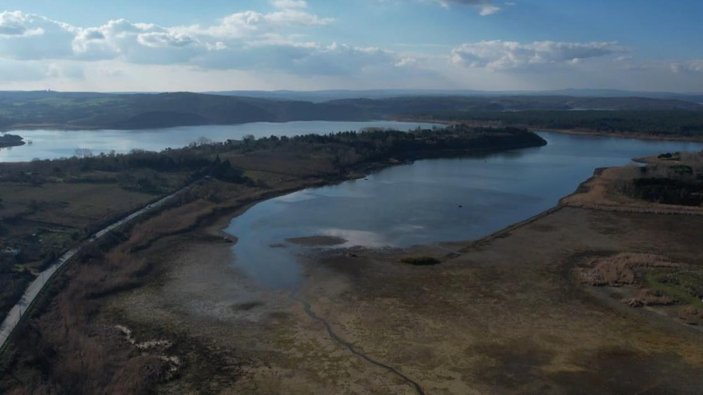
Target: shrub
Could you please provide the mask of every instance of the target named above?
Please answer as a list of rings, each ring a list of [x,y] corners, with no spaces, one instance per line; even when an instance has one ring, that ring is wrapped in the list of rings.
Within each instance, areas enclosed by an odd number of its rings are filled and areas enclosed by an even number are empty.
[[[432,257],[426,256],[421,256],[417,257],[407,257],[402,259],[401,262],[412,265],[417,266],[429,266],[436,265],[442,262],[437,259]]]

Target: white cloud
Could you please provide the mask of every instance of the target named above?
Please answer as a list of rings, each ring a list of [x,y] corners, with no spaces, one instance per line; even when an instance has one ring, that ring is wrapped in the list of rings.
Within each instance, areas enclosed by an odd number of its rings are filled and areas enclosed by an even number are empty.
[[[399,6],[407,5],[408,2],[417,3],[421,3],[433,5],[438,5],[447,9],[450,9],[454,7],[471,7],[478,10],[479,15],[486,16],[495,14],[503,10],[503,6],[512,6],[516,4],[512,2],[507,2],[499,6],[492,0],[375,0],[380,3],[388,5],[389,4]]]
[[[204,35],[209,35],[224,38],[241,38],[279,31],[285,28],[293,26],[320,26],[329,24],[333,22],[333,18],[324,18],[296,8],[288,8],[279,10],[269,13],[262,13],[255,11],[245,11],[231,14],[222,19],[219,24],[205,28],[194,26],[186,29]]]
[[[269,0],[269,10],[235,12],[207,25],[166,26],[116,19],[97,26],[76,26],[37,15],[14,11],[0,13],[0,86],[4,89],[162,90],[172,89],[187,90],[243,89],[404,88],[543,89],[576,86],[664,89],[671,84],[672,89],[703,90],[703,60],[665,60],[647,63],[613,42],[572,42],[542,41],[524,43],[498,40],[467,43],[451,49],[440,44],[395,46],[395,51],[363,44],[353,45],[313,39],[325,36],[334,19],[314,13],[303,0]],[[476,0],[402,0],[449,7],[468,6],[486,14],[497,12],[489,7],[508,7],[511,3]],[[549,73],[535,73],[534,70],[549,70]],[[401,0],[387,0],[399,5]]]
[[[172,62],[186,62],[191,58],[199,53],[218,46],[217,42],[209,43],[204,43],[193,34],[183,29],[161,27],[153,24],[133,23],[123,19],[110,21],[102,26],[83,28],[75,28],[76,33],[71,41],[73,52],[72,56],[67,58],[90,60],[120,59],[136,63],[145,63],[162,64]]]
[[[154,24],[133,23],[124,19],[112,20],[103,25],[94,27],[79,27],[51,20],[41,16],[16,11],[0,13],[0,58],[25,60],[55,59],[92,61],[111,59],[120,59],[128,62],[149,64],[190,63],[195,64],[206,63],[206,58],[210,52],[237,52],[229,54],[245,56],[244,49],[265,46],[289,46],[294,51],[307,46],[312,50],[320,45],[307,45],[288,38],[290,29],[324,25],[332,22],[332,18],[324,18],[306,11],[307,3],[300,0],[279,0],[272,3],[275,8],[272,12],[266,13],[247,11],[232,14],[223,18],[216,24],[207,27],[189,26],[162,27]]]
[[[206,69],[230,69],[280,71],[285,71],[294,74],[306,76],[342,76],[361,75],[372,70],[383,69],[389,71],[398,66],[399,55],[393,52],[374,47],[359,47],[346,44],[333,43],[325,45],[312,42],[306,43],[267,43],[263,45],[234,46],[220,51],[210,51],[193,58],[192,63]]]
[[[300,0],[276,0],[271,3],[275,7],[271,12],[243,11],[226,16],[213,25],[202,27],[197,25],[165,27],[143,23],[133,23],[124,19],[112,20],[101,26],[80,27],[52,20],[42,16],[15,11],[0,12],[0,57],[12,59],[75,59],[92,60],[118,58],[148,62],[159,63],[165,61],[159,56],[167,49],[180,48],[192,57],[199,51],[223,50],[230,47],[289,41],[290,32],[295,29],[327,25],[333,22],[332,18],[322,17],[307,11],[307,2]],[[151,49],[151,56],[147,56],[147,51]],[[170,62],[174,56],[166,56]]]
[[[303,0],[273,0],[272,3],[274,7],[282,9],[308,8],[307,7],[307,2]]]
[[[16,12],[4,14],[5,32],[14,34],[0,41],[0,59],[89,61],[116,60],[133,64],[176,65],[206,69],[277,70],[300,75],[347,75],[377,68],[392,68],[401,63],[395,53],[378,48],[334,43],[328,44],[303,40],[304,36],[297,33],[300,29],[329,24],[334,20],[307,12],[307,2],[299,0],[272,0],[274,8],[271,12],[243,11],[226,16],[212,26],[178,26],[166,27],[145,23],[134,23],[124,19],[112,20],[100,26],[80,27],[54,21],[40,16]],[[41,30],[41,34],[28,33]],[[57,76],[58,72],[54,71],[50,75]]]
[[[675,73],[703,73],[703,59],[698,60],[692,60],[680,62],[671,62],[670,67],[671,71]]]
[[[37,18],[33,16],[27,15],[19,11],[5,11],[0,14],[0,37],[20,37],[35,36],[44,34],[44,30],[40,25],[47,21],[42,18]]]
[[[453,49],[451,54],[451,58],[453,63],[473,68],[486,68],[492,70],[505,70],[523,68],[536,65],[555,64],[576,64],[585,59],[605,57],[611,55],[621,54],[625,51],[614,42],[593,42],[581,43],[546,41],[538,41],[530,43],[522,43],[511,41],[492,40],[473,43],[467,43]]]
[[[137,41],[142,45],[146,47],[156,48],[175,47],[185,47],[191,45],[195,45],[196,41],[188,35],[176,32],[162,31],[164,32],[150,32],[139,34],[137,37]]]
[[[73,55],[70,43],[76,31],[71,25],[52,20],[48,18],[31,14],[26,14],[19,11],[5,11],[0,14],[0,58],[24,60],[60,58]]]
[[[276,10],[268,13],[248,10],[231,14],[221,19],[217,25],[204,28],[193,26],[186,29],[202,34],[224,38],[241,38],[273,33],[291,27],[310,27],[327,25],[333,23],[334,19],[320,16],[307,11],[307,2],[300,0],[273,0],[272,4]]]
[[[486,16],[494,14],[500,12],[501,8],[493,3],[492,0],[432,0],[438,3],[444,7],[457,6],[473,6],[478,8],[480,16]]]
[[[492,15],[502,10],[498,7],[493,5],[488,4],[480,6],[480,9],[479,13],[481,16],[485,16]]]

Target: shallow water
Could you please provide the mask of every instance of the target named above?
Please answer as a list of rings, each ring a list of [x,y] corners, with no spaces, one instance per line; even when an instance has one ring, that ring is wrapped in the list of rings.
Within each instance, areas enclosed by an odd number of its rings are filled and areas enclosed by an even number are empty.
[[[26,142],[32,142],[23,146],[0,149],[0,162],[15,162],[30,161],[34,159],[52,159],[75,156],[77,149],[88,149],[94,154],[107,153],[113,150],[118,153],[126,153],[133,149],[139,149],[151,151],[160,151],[166,148],[177,148],[186,146],[202,137],[219,143],[230,139],[239,139],[250,134],[259,137],[274,135],[281,136],[291,136],[312,133],[317,134],[344,131],[358,130],[371,127],[388,128],[406,131],[420,126],[429,127],[434,125],[409,122],[379,121],[363,122],[303,121],[301,122],[271,123],[265,122],[229,125],[179,127],[163,129],[133,130],[102,130],[80,131],[45,130],[18,130],[9,132],[23,137]]]
[[[571,193],[599,167],[626,165],[632,158],[666,152],[703,150],[702,143],[670,142],[570,135],[542,132],[541,136],[549,142],[547,146],[512,151],[480,157],[424,160],[383,170],[364,179],[350,181],[332,186],[308,189],[259,203],[232,221],[226,231],[240,238],[234,248],[234,265],[262,285],[274,288],[294,287],[301,281],[301,270],[293,252],[300,249],[285,241],[290,238],[322,235],[342,237],[348,241],[342,246],[399,247],[438,242],[477,239],[537,214],[555,205],[561,197]]]

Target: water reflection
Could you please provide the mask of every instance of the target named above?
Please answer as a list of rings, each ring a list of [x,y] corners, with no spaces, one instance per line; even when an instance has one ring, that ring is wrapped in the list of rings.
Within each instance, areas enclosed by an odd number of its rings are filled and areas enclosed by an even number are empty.
[[[595,168],[627,164],[631,158],[664,152],[703,150],[703,143],[667,142],[540,133],[548,142],[548,146],[466,158],[425,160],[389,168],[370,176],[365,180],[355,180],[332,186],[307,190],[260,203],[232,222],[227,231],[239,237],[239,243],[234,247],[235,265],[260,283],[272,287],[292,287],[299,283],[302,274],[293,254],[297,248],[286,244],[286,239],[321,235],[343,237],[346,241],[345,246],[359,245],[372,247],[387,246],[401,247],[444,241],[476,239],[539,213],[555,205],[561,197],[574,191],[579,183],[591,176]],[[271,244],[289,246],[272,252]]]
[[[279,136],[291,136],[312,133],[316,134],[365,129],[369,127],[389,128],[406,131],[419,127],[431,127],[435,125],[420,123],[383,121],[361,122],[304,121],[303,122],[271,123],[266,122],[219,126],[199,126],[144,130],[113,130],[67,131],[49,130],[11,131],[27,140],[31,140],[32,144],[0,150],[0,162],[9,162],[30,161],[34,159],[52,159],[75,156],[76,150],[88,150],[95,154],[111,152],[125,153],[135,149],[154,151],[160,151],[166,148],[181,148],[203,137],[212,141],[221,142],[230,139],[240,139],[249,134],[259,137],[274,135]]]

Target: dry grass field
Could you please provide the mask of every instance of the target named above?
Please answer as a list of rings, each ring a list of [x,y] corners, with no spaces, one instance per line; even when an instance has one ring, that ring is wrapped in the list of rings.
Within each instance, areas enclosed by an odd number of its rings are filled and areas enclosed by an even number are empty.
[[[8,394],[71,392],[171,393],[318,394],[393,393],[459,394],[564,393],[697,393],[703,386],[703,339],[696,319],[699,306],[680,292],[691,292],[703,267],[703,231],[703,216],[688,211],[662,211],[657,202],[640,202],[619,194],[626,178],[602,183],[605,199],[578,196],[594,192],[593,179],[555,210],[479,241],[422,246],[408,250],[320,249],[316,238],[298,244],[303,250],[304,282],[295,292],[262,289],[231,265],[233,240],[221,233],[231,217],[259,199],[330,180],[312,177],[303,161],[286,168],[245,169],[251,175],[269,184],[268,188],[211,181],[192,191],[179,206],[144,220],[122,235],[120,243],[90,252],[80,264],[70,266],[55,285],[52,301],[23,329],[25,335],[16,343],[0,386]],[[629,303],[638,296],[643,303]]]
[[[447,259],[446,251],[429,246],[412,251],[340,250],[310,254],[306,266],[306,281],[297,295],[261,290],[230,266],[230,245],[220,242],[194,241],[179,237],[156,244],[151,256],[165,268],[156,281],[112,299],[104,315],[106,321],[131,327],[145,339],[167,339],[175,343],[170,350],[185,360],[182,375],[161,385],[163,392],[202,391],[241,393],[416,393],[414,385],[396,373],[353,354],[345,344],[374,361],[391,367],[422,387],[425,393],[659,393],[695,393],[703,383],[703,342],[698,331],[682,321],[632,307],[609,294],[595,294],[581,284],[573,269],[598,257],[613,256],[624,251],[639,254],[666,253],[669,259],[700,268],[700,234],[679,231],[703,226],[703,217],[626,213],[566,207],[508,233],[483,242],[444,246],[457,252]],[[438,257],[442,262],[432,266],[417,266],[402,262],[407,254]]]
[[[6,250],[0,251],[0,267],[3,274],[0,278],[0,318],[4,317],[5,312],[17,301],[18,297],[33,277],[63,252],[102,225],[106,224],[127,213],[141,207],[158,197],[158,195],[126,190],[115,183],[43,183],[39,185],[11,182],[0,182],[0,244]]]

